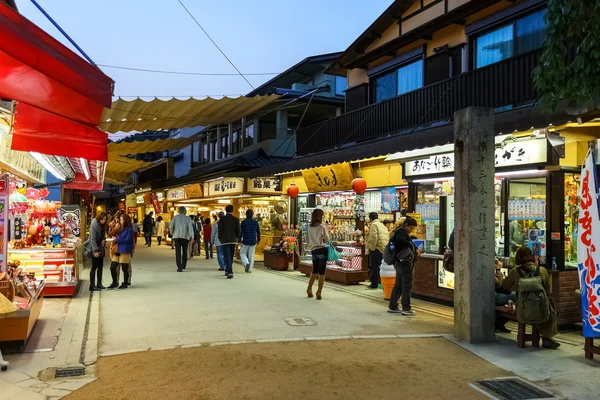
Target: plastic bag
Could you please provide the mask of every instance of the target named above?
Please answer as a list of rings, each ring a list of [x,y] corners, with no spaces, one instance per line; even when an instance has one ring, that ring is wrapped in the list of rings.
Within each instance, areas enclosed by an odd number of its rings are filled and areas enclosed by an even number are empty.
[[[335,262],[339,260],[339,255],[332,243],[330,242],[328,245],[328,261],[332,261]]]

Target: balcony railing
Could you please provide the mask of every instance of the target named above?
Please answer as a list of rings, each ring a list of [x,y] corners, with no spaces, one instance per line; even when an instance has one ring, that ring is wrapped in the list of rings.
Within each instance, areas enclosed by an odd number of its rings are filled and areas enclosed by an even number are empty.
[[[452,120],[455,112],[469,106],[487,107],[496,109],[504,107],[517,106],[533,102],[537,96],[532,75],[533,70],[538,64],[541,54],[540,49],[462,74],[454,78],[436,83],[382,102],[374,104],[299,130],[297,134],[297,146],[299,156],[343,146],[348,144],[388,136],[417,126]]]

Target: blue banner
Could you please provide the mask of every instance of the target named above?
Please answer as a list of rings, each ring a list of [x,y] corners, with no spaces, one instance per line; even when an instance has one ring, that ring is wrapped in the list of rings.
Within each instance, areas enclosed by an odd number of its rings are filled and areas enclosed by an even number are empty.
[[[387,188],[381,189],[382,203],[382,211],[385,213],[390,213],[394,211],[399,210],[398,198],[396,193],[396,189],[392,187],[393,188]]]

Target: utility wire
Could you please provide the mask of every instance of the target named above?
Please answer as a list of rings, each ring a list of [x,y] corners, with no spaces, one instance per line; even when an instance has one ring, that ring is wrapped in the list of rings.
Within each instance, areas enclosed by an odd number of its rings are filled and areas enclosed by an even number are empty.
[[[150,69],[119,66],[103,64],[97,64],[98,66],[108,68],[133,71],[164,74],[183,75],[208,76],[237,76],[240,74],[234,73],[216,73],[194,72],[179,71],[161,70]],[[262,76],[277,75],[280,73],[270,72],[260,72],[258,73],[245,73],[246,76]]]

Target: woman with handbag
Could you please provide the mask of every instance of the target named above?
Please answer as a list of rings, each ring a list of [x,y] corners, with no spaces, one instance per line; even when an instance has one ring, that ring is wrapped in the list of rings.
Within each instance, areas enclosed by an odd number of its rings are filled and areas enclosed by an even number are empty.
[[[413,267],[417,252],[410,236],[410,234],[417,228],[417,223],[415,219],[411,217],[407,217],[400,228],[395,231],[393,236],[396,252],[396,261],[393,266],[396,270],[396,280],[392,292],[388,309],[388,313],[399,313],[405,316],[414,316],[415,314],[411,307],[411,297],[413,274]],[[401,297],[402,310],[398,308],[398,302]]]
[[[322,290],[324,285],[326,269],[328,258],[329,248],[328,244],[330,239],[327,228],[322,222],[323,216],[323,209],[315,209],[312,214],[311,223],[307,231],[307,243],[308,249],[311,253],[313,265],[313,271],[310,277],[307,292],[309,298],[313,298],[312,288],[315,280],[318,280],[318,289],[316,295],[317,300],[322,300]]]
[[[90,274],[90,284],[89,291],[98,291],[106,288],[102,285],[103,267],[105,252],[105,228],[107,220],[107,216],[105,212],[101,212],[91,221],[89,243],[91,247],[91,258],[92,264]]]
[[[126,289],[129,285],[129,271],[131,259],[134,248],[134,238],[131,217],[128,215],[121,215],[121,222],[122,230],[114,241],[117,245],[117,251],[112,259],[113,263],[116,262],[121,266],[124,276],[123,283],[117,289]],[[116,274],[114,274],[112,279],[114,279]],[[113,281],[112,287],[115,283],[115,282]]]

